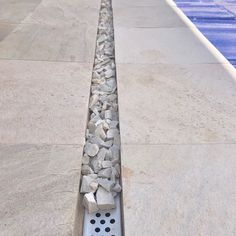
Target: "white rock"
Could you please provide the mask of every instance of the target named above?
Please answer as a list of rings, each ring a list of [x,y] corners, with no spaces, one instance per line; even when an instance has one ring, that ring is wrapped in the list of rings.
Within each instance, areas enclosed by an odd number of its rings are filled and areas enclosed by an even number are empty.
[[[113,89],[117,88],[116,87],[116,82],[115,78],[111,77],[113,78],[111,78],[106,81],[107,85],[109,85],[109,87],[111,87]]]
[[[122,189],[119,183],[117,183],[110,189],[113,191],[119,193],[117,192],[121,192]]]
[[[112,153],[110,149],[108,149],[106,155],[105,156],[105,160],[111,160],[112,158]]]
[[[99,98],[100,97],[96,94],[95,93],[92,97],[91,95],[89,106],[89,108],[91,108],[98,102]]]
[[[98,172],[98,177],[105,178],[109,179],[110,177],[111,179],[112,169],[110,168],[105,168],[107,169],[103,169]]]
[[[106,148],[101,148],[98,153],[97,156],[99,160],[104,161],[105,159],[105,157],[108,151]]]
[[[112,111],[110,110],[106,110],[105,113],[105,119],[108,119],[112,120]]]
[[[112,153],[112,158],[119,158],[120,156],[120,150],[119,146],[115,145],[113,145],[110,149]]]
[[[94,173],[98,173],[102,168],[102,163],[100,160],[99,162],[97,158],[93,158],[91,161],[91,166],[94,172]]]
[[[83,193],[95,192],[97,190],[98,184],[94,178],[87,176],[84,175],[82,178],[82,180],[80,192]]]
[[[88,142],[99,145],[99,146],[103,146],[102,145],[104,142],[101,138],[96,136],[93,136],[87,140],[90,141]]]
[[[115,72],[111,69],[109,69],[105,71],[105,76],[106,78],[110,78],[115,75]]]
[[[99,178],[98,177],[97,181],[99,185],[103,187],[106,191],[110,192],[111,191],[114,186],[115,188],[116,183],[107,179]]]
[[[113,197],[114,199],[116,197],[118,193],[114,191],[111,192]]]
[[[107,96],[110,102],[114,102],[117,98],[117,95],[115,94],[111,94]]]
[[[90,192],[94,192],[93,193],[97,191],[98,187],[98,183],[94,181],[92,181],[89,186],[90,186],[90,187],[92,191]]]
[[[89,165],[82,165],[81,171],[82,175],[85,175],[94,174],[94,172]]]
[[[119,175],[120,175],[120,171],[121,173],[120,168],[120,164],[116,163],[118,164],[115,164],[114,168],[115,168]]]
[[[90,157],[88,155],[84,155],[82,158],[82,164],[88,165],[90,160]]]
[[[109,210],[115,208],[115,202],[113,197],[111,193],[107,191],[102,187],[99,187],[96,193],[97,205],[100,210]]]
[[[86,193],[84,196],[83,200],[83,204],[88,211],[89,214],[96,212],[99,210],[98,206],[93,193],[92,192],[90,193]]]
[[[119,122],[117,121],[111,121],[110,125],[108,126],[112,129],[116,129],[118,125]]]
[[[99,137],[103,140],[107,139],[106,138],[106,134],[104,130],[103,129],[103,125],[101,124],[96,128],[95,133],[95,135]]]
[[[120,135],[118,132],[118,134],[114,136],[113,143],[115,145],[120,146]]]
[[[103,34],[97,39],[98,44],[99,43],[100,43],[104,42],[107,38],[107,36]]]
[[[92,144],[87,142],[84,148],[84,152],[89,156],[93,157],[94,156],[98,153],[99,149],[99,146],[96,144]]]
[[[97,174],[88,174],[90,175],[86,175],[94,179],[96,179],[98,177]]]
[[[107,168],[112,167],[112,162],[108,160],[109,161],[103,161],[102,164],[102,168]]]
[[[103,142],[102,141],[101,146],[108,148],[110,148],[112,146],[113,142],[113,140],[109,140],[105,142]]]
[[[117,138],[119,138],[119,130],[117,129],[110,129],[108,130],[106,136],[107,134],[107,139],[112,139],[116,137]]]

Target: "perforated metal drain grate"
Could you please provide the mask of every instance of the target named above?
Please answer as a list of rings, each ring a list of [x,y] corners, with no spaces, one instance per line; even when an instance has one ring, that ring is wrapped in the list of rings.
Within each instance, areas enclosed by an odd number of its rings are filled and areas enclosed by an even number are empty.
[[[83,236],[120,236],[122,235],[121,230],[121,223],[120,218],[121,220],[120,201],[120,196],[117,196],[115,200],[116,202],[116,209],[111,210],[107,211],[100,211],[93,214],[88,214],[86,210],[84,217],[84,219]]]

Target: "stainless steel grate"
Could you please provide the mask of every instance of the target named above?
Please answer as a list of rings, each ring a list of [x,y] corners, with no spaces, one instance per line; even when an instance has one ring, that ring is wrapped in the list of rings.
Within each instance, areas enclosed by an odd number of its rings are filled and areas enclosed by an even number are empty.
[[[115,200],[116,200],[116,208],[112,210],[106,211],[100,211],[93,214],[88,214],[86,210],[84,218],[83,236],[120,236],[122,235],[121,230],[121,223],[120,218],[121,220],[120,200],[120,196],[118,195]]]

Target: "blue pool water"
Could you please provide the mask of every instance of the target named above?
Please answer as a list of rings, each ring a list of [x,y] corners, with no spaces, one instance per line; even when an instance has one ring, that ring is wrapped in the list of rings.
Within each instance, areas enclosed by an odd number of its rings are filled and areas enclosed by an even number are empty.
[[[236,0],[175,0],[176,4],[198,28],[227,59],[236,67]]]

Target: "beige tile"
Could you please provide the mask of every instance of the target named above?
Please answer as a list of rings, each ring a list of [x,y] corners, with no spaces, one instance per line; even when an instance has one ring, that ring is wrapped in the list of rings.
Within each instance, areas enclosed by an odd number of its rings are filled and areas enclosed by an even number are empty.
[[[145,236],[156,235],[168,236],[173,235],[177,236],[190,235],[208,236],[219,235],[232,236],[236,234],[236,228],[235,224],[236,220],[236,186],[235,188],[236,174],[235,170],[236,166],[235,156],[236,154],[236,145],[162,145],[128,146],[124,145],[122,148],[122,163],[124,206],[124,220],[126,235],[141,235]]]
[[[73,25],[65,27],[64,25],[53,26],[38,24],[20,24],[19,26],[0,42],[0,58],[5,59],[13,59],[36,60],[61,61],[93,62],[94,56],[96,37],[96,28],[83,24]]]
[[[115,27],[128,27],[126,28],[135,27],[186,27],[186,26],[183,22],[169,6],[161,6],[139,7],[125,7],[121,8],[115,7],[113,11],[114,17],[114,23]]]
[[[82,151],[81,147],[77,146],[33,145],[0,145],[0,197],[1,201],[0,214],[0,228],[1,236],[15,236],[26,235],[49,236],[59,236],[72,235],[72,231],[74,226],[75,212],[78,194],[80,174],[80,158]]]
[[[79,1],[75,0],[71,1],[62,0],[64,1],[47,0],[43,0],[39,6],[24,19],[23,23],[36,23],[45,24],[53,26],[64,25],[65,29],[69,25],[77,25],[85,23],[91,27],[97,28],[98,22],[100,4],[100,0],[94,0],[92,5],[91,1]]]
[[[121,140],[123,144],[128,143],[136,143],[134,144],[147,143],[153,144],[162,143],[235,143],[236,137],[236,76],[230,75],[222,65],[187,65],[183,66],[175,65],[165,65],[117,64],[117,71],[119,104],[121,135]]]
[[[144,63],[148,64],[163,63],[176,63],[181,64],[204,63],[219,63],[215,58],[197,37],[193,33],[190,29],[186,28],[124,28],[116,27],[115,30],[116,54],[116,61],[119,63]]]
[[[36,7],[40,4],[41,0],[0,0],[0,22],[16,23],[20,23],[29,13],[34,11]]]
[[[34,143],[67,144],[73,143],[80,144],[84,142],[84,136],[86,124],[89,94],[91,77],[92,65],[76,63],[33,62],[23,61],[8,61],[0,60],[0,85],[1,89],[0,104],[0,143]]]

